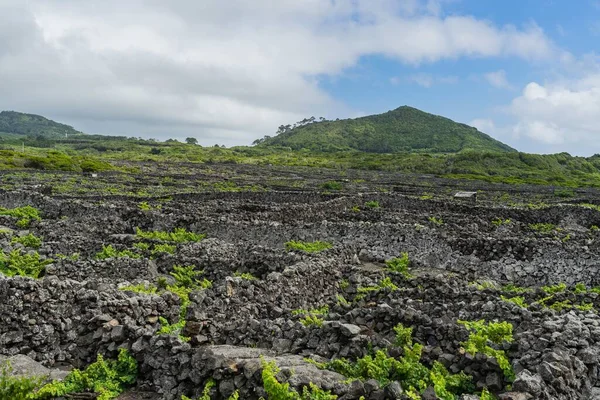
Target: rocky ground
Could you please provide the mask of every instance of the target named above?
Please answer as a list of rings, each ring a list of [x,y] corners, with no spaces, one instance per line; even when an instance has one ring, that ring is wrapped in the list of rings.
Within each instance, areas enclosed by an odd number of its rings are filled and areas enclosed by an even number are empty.
[[[21,217],[0,214],[0,246],[7,258],[11,252],[38,257],[43,269],[37,278],[0,275],[0,353],[17,365],[31,364],[37,373],[59,377],[72,367],[82,368],[94,361],[98,353],[114,358],[121,347],[129,350],[139,363],[138,383],[123,399],[147,398],[176,399],[200,396],[209,379],[216,381],[211,393],[213,399],[225,399],[236,391],[243,400],[265,396],[261,371],[266,362],[274,361],[280,370],[276,377],[298,391],[312,383],[343,399],[407,399],[408,384],[399,380],[353,379],[325,363],[343,358],[353,362],[383,350],[391,359],[406,360],[408,350],[397,342],[396,327],[412,328],[412,342],[423,346],[420,362],[427,369],[438,363],[454,374],[462,372],[472,377],[473,394],[486,389],[502,399],[600,399],[600,290],[600,231],[599,194],[593,191],[558,191],[554,188],[495,186],[380,173],[295,170],[249,167],[212,166],[210,175],[189,169],[179,174],[164,170],[161,184],[152,176],[106,175],[91,179],[90,190],[57,192],[56,182],[84,178],[74,175],[11,175],[10,187],[0,193],[0,207],[9,210],[30,205],[40,211],[41,219],[20,223]],[[510,322],[513,340],[483,343],[495,351],[505,351],[513,376],[492,355],[465,350],[470,332],[461,321]],[[197,280],[184,297],[166,288],[178,286],[175,266],[193,266]],[[316,252],[285,248],[288,241],[331,243],[331,248]],[[178,227],[193,235],[184,240],[144,236],[144,232],[174,232]],[[129,192],[97,195],[92,188],[110,186],[111,180],[132,188]],[[477,204],[454,199],[451,195],[460,189],[480,190]],[[408,270],[392,271],[386,261],[403,256],[408,254]],[[431,386],[420,389],[422,399],[441,398]],[[30,234],[43,240],[39,247],[22,238]],[[146,180],[147,197],[134,196]],[[164,176],[171,177],[165,190]]]

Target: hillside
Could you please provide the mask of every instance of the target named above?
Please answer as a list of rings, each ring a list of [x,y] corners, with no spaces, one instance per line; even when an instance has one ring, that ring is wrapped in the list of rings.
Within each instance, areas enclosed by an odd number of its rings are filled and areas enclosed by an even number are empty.
[[[6,133],[24,135],[32,137],[42,136],[45,138],[63,138],[67,135],[82,135],[82,133],[76,130],[71,126],[55,122],[39,115],[29,114],[12,111],[2,111],[0,114],[0,133]]]
[[[403,106],[391,111],[381,114],[352,119],[328,121],[301,123],[297,126],[281,126],[276,137],[262,139],[258,141],[259,146],[285,146],[296,150],[305,149],[330,152],[334,151],[355,150],[374,153],[418,152],[435,153],[455,153],[466,150],[501,152],[512,152],[514,149],[467,125],[455,122],[447,118],[427,113],[411,107]]]

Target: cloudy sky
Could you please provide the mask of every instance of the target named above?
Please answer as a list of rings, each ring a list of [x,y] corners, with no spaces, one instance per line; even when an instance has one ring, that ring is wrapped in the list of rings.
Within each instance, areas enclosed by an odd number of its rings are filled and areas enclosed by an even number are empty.
[[[187,0],[0,0],[0,110],[13,110],[40,114],[72,125],[85,132],[168,139],[194,136],[203,144],[247,145],[257,138],[275,132],[278,126],[310,117],[345,118],[384,112],[402,105],[409,105],[472,125],[522,151],[541,153],[567,152],[580,155],[600,154],[600,55],[596,54],[600,40],[600,0]]]

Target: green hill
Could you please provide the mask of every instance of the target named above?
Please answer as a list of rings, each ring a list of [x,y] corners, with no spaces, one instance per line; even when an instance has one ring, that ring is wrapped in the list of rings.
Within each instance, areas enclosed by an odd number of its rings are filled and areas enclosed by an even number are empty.
[[[38,115],[28,114],[12,111],[2,111],[0,114],[0,133],[5,133],[23,135],[31,137],[36,137],[41,136],[48,139],[65,138],[65,136],[80,135],[84,134],[76,130],[71,126],[59,123]]]
[[[404,106],[385,113],[353,119],[331,121],[323,120],[318,122],[313,118],[302,121],[293,126],[280,126],[277,136],[257,140],[255,144],[262,146],[284,146],[295,150],[304,149],[327,152],[353,150],[376,153],[418,152],[429,153],[456,153],[466,150],[501,152],[512,152],[516,150],[467,125],[455,122],[447,118],[427,113],[411,107]]]

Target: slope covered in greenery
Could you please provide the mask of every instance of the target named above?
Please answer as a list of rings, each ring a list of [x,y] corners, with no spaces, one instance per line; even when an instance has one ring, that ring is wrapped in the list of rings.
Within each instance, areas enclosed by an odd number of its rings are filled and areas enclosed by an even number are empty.
[[[39,115],[29,114],[12,111],[2,111],[0,114],[0,133],[4,133],[24,135],[32,137],[41,136],[45,138],[63,138],[68,135],[82,135],[82,133],[76,130],[71,126],[55,122]]]
[[[299,122],[293,126],[280,126],[277,136],[259,140],[259,146],[278,146],[289,147],[295,150],[304,149],[327,152],[353,150],[375,153],[417,152],[424,153],[455,153],[466,150],[501,152],[510,152],[515,150],[468,125],[457,123],[447,118],[427,113],[411,107],[404,106],[385,113],[353,119],[330,121],[325,120],[317,121],[313,118]]]

